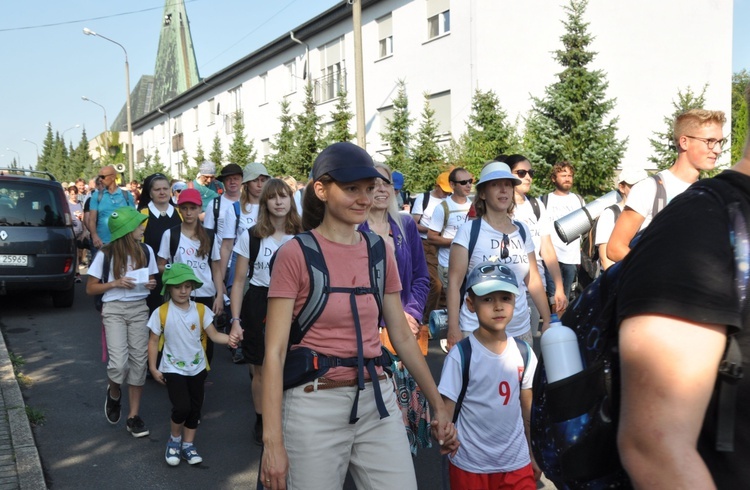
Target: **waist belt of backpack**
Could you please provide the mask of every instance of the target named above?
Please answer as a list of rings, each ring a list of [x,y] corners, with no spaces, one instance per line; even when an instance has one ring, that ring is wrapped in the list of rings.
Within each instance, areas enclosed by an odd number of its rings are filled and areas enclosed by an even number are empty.
[[[374,358],[364,358],[363,349],[363,343],[361,327],[356,301],[356,295],[373,294],[377,294],[377,291],[372,288],[355,288],[329,287],[329,293],[349,293],[351,310],[353,315],[357,345],[357,356],[356,361],[357,371],[357,383],[358,389],[356,393],[350,415],[349,423],[353,424],[358,421],[357,412],[360,391],[365,390],[365,381],[364,370],[367,369],[371,379],[377,379],[378,375],[375,368],[376,364]],[[372,383],[377,408],[381,419],[389,415],[384,403],[379,383]]]

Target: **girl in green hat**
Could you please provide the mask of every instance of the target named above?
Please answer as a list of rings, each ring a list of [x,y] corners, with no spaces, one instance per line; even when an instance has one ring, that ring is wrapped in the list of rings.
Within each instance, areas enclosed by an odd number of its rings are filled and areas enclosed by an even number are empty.
[[[167,293],[167,301],[151,314],[148,324],[150,331],[148,354],[150,372],[157,382],[167,387],[169,398],[173,406],[171,412],[171,432],[167,444],[165,455],[166,462],[171,466],[177,466],[183,458],[191,465],[201,463],[202,459],[193,443],[200,417],[204,396],[204,387],[209,365],[205,351],[207,336],[214,342],[236,347],[239,337],[218,332],[213,325],[213,312],[203,304],[190,301],[191,292],[203,285],[189,265],[181,263],[166,265],[162,278],[163,286],[162,294]],[[163,350],[163,356],[157,366],[158,353]]]
[[[118,424],[121,414],[121,383],[129,384],[129,411],[126,428],[136,438],[147,436],[149,432],[139,414],[140,401],[146,376],[148,335],[146,324],[149,314],[146,299],[156,284],[155,276],[158,272],[154,250],[141,242],[144,232],[143,222],[148,218],[131,207],[121,207],[112,212],[107,222],[112,239],[96,254],[88,272],[87,295],[102,295],[102,321],[104,326],[108,358],[107,372],[108,384],[105,405],[105,414],[110,424]]]

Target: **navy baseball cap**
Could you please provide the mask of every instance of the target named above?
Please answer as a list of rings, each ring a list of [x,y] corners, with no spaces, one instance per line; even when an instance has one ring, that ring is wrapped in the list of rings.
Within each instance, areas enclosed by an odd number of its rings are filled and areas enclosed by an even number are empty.
[[[312,170],[312,178],[316,181],[326,174],[336,181],[346,183],[369,178],[379,178],[391,182],[377,171],[370,155],[363,149],[353,143],[345,142],[339,142],[331,145],[324,149],[316,158]]]
[[[489,261],[485,261],[473,268],[468,277],[466,287],[472,290],[476,296],[483,296],[496,291],[503,291],[512,293],[516,295],[519,295],[518,283],[514,273],[508,266],[498,262]]]

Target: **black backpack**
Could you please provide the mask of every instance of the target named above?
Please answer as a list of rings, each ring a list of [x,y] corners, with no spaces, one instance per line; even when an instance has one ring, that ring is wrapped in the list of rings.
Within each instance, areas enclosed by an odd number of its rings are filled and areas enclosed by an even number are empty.
[[[170,253],[170,263],[173,263],[175,257],[178,250],[181,232],[181,224],[179,224],[169,229],[170,233],[169,249]],[[215,238],[215,234],[214,230],[205,229],[208,235],[210,241],[210,245],[207,258],[209,263],[211,262],[211,255],[214,245]]]
[[[598,276],[601,270],[599,260],[600,259],[599,248],[596,244],[596,234],[598,226],[599,217],[597,217],[588,233],[584,234],[581,239],[581,261],[579,273],[579,282],[584,289]],[[621,210],[618,204],[614,204],[605,209],[611,209],[614,215],[615,223],[619,217]]]
[[[617,432],[620,402],[620,369],[618,345],[618,325],[616,317],[616,292],[622,263],[618,262],[601,274],[565,312],[561,322],[575,331],[584,366],[584,371],[553,383],[547,383],[543,356],[541,356],[535,373],[531,417],[531,446],[537,463],[547,477],[560,489],[608,489],[631,488],[631,483],[620,462],[617,447]],[[716,448],[720,451],[732,450],[736,399],[736,381],[741,375],[742,356],[735,336],[727,336],[727,348],[718,371],[717,385],[720,393],[718,413],[720,417],[716,437]],[[694,185],[689,191],[709,192],[721,202],[728,211],[737,243],[748,240],[745,217],[739,208],[737,193],[731,185],[719,179],[710,179]],[[747,324],[748,300],[742,299],[743,322]],[[737,246],[735,255],[742,254]],[[737,284],[745,289],[750,285]]]

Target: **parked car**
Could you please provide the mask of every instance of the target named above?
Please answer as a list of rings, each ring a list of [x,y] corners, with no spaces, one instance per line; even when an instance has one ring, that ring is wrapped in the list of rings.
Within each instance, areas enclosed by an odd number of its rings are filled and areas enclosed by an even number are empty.
[[[49,173],[20,169],[0,168],[0,296],[14,291],[51,292],[54,307],[69,307],[73,305],[75,290],[76,256],[77,252],[71,214],[62,185]]]

